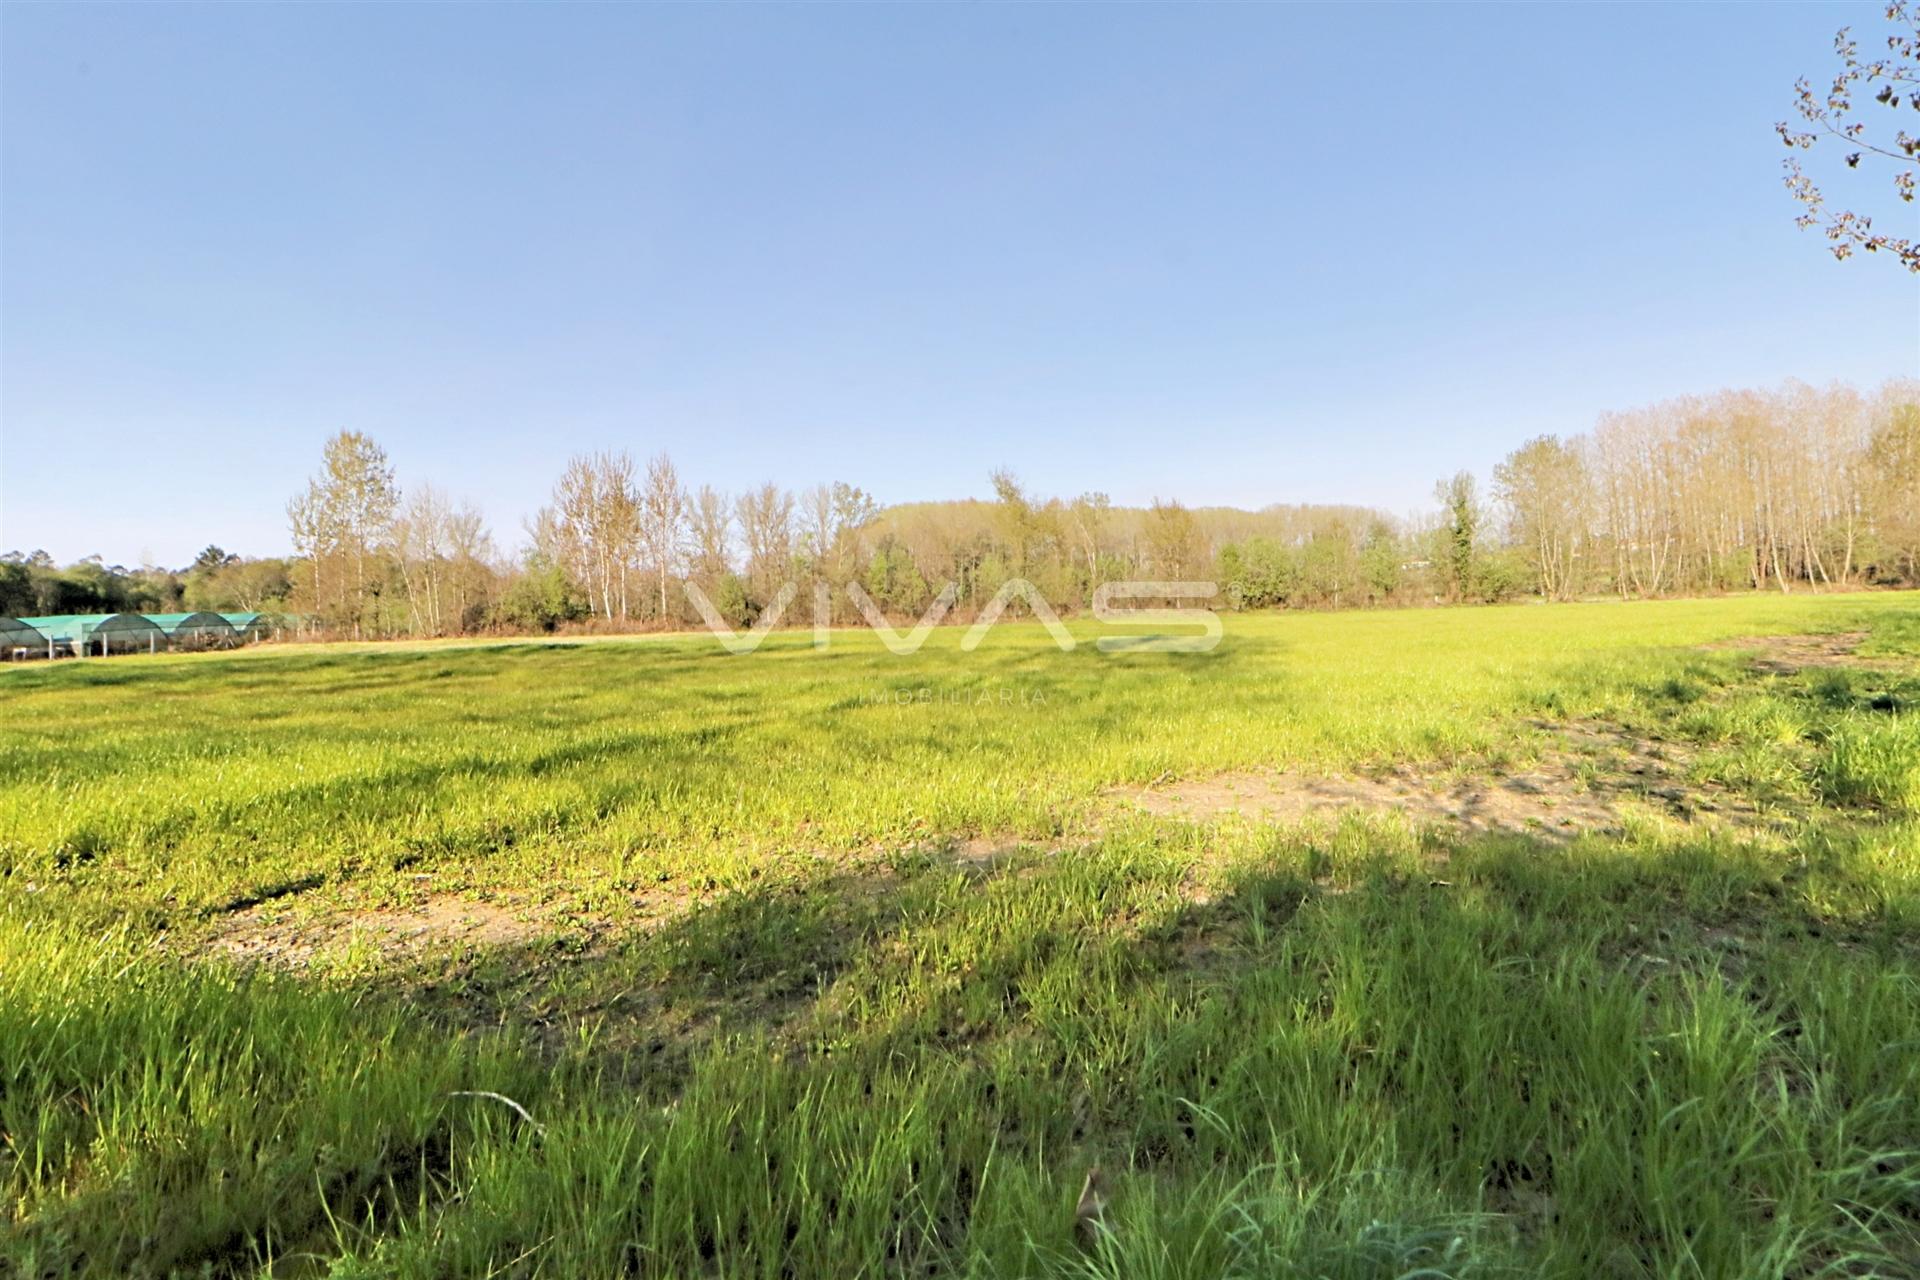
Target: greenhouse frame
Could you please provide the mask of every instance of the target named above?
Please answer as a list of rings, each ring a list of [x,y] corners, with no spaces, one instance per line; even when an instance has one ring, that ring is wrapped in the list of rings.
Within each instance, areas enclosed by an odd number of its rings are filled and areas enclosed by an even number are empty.
[[[160,627],[166,635],[170,645],[177,647],[205,648],[234,643],[238,637],[234,625],[222,614],[206,611],[184,613],[146,614],[147,618]]]
[[[0,654],[10,659],[16,657],[49,656],[49,639],[45,634],[23,619],[10,616],[0,615]]]
[[[193,650],[233,646],[269,638],[286,625],[279,615],[257,612],[223,614],[211,611],[145,614],[132,612],[17,617],[0,615],[0,659],[11,660],[68,656],[85,657],[169,650]]]
[[[243,643],[266,639],[285,627],[287,621],[279,615],[263,612],[228,612],[221,615],[232,627],[239,641]]]
[[[162,629],[143,615],[135,613],[55,615],[22,619],[56,646],[78,656],[95,656],[118,652],[157,652],[165,643],[165,634]]]

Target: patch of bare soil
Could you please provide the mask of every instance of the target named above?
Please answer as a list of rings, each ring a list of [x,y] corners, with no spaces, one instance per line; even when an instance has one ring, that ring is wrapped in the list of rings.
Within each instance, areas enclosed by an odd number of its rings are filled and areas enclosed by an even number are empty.
[[[217,949],[246,960],[291,967],[309,964],[318,956],[363,943],[388,956],[416,954],[449,944],[491,947],[525,942],[546,932],[550,926],[524,911],[498,904],[470,900],[450,895],[433,895],[414,907],[344,911],[315,915],[258,905],[226,917],[211,943]]]
[[[1758,827],[1765,821],[1751,805],[1725,788],[1687,782],[1685,751],[1672,743],[1637,738],[1612,725],[1540,723],[1534,725],[1556,739],[1527,769],[1490,775],[1447,772],[1404,765],[1365,775],[1269,771],[1245,772],[1113,792],[1112,797],[1152,814],[1201,822],[1233,814],[1266,822],[1291,823],[1349,813],[1402,815],[1416,825],[1448,827],[1474,834],[1519,834],[1562,843],[1584,834],[1620,835],[1631,815],[1659,816],[1683,822]]]
[[[1748,637],[1712,643],[1702,647],[1711,650],[1735,650],[1752,653],[1754,669],[1765,674],[1790,675],[1811,669],[1850,666],[1871,666],[1871,662],[1858,656],[1856,650],[1867,638],[1867,632],[1838,633],[1782,636]]]
[[[1029,843],[1015,839],[974,836],[953,843],[945,851],[962,871],[973,876],[983,876],[993,873],[1010,861]]]

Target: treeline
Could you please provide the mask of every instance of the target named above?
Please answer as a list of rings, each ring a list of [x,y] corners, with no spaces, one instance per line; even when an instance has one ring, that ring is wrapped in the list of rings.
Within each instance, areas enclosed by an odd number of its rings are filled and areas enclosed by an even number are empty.
[[[1509,517],[1508,537],[1529,559],[1539,591],[1556,599],[1599,588],[1627,595],[1914,582],[1920,554],[1920,382],[1892,381],[1870,398],[1844,386],[1818,390],[1794,383],[1776,391],[1727,392],[1666,402],[1648,409],[1604,417],[1592,434],[1562,442],[1546,436],[1517,449],[1496,471],[1496,494]]]
[[[110,569],[92,561],[58,570],[41,554],[0,560],[0,612],[33,613],[182,608],[293,610],[329,634],[363,636],[696,625],[709,610],[734,626],[750,625],[794,587],[785,623],[810,623],[816,587],[826,585],[834,622],[857,622],[863,601],[894,617],[919,615],[951,584],[961,618],[1014,579],[1028,580],[1061,613],[1086,608],[1100,583],[1127,579],[1215,580],[1225,608],[1325,608],[1602,595],[1639,597],[1749,589],[1813,589],[1920,584],[1920,383],[1900,379],[1867,396],[1845,387],[1719,393],[1606,417],[1586,436],[1529,440],[1500,463],[1486,492],[1464,471],[1437,484],[1434,510],[1403,518],[1361,507],[1188,508],[1173,500],[1122,508],[1097,491],[1070,498],[1036,496],[1007,471],[992,475],[993,499],[890,506],[845,481],[794,492],[770,483],[737,494],[686,484],[664,454],[642,464],[618,450],[571,458],[513,560],[502,556],[478,511],[424,484],[403,491],[382,450],[366,436],[345,431],[327,443],[320,472],[288,507],[295,557],[246,561],[212,546],[184,571]]]
[[[116,612],[245,611],[285,611],[291,590],[290,561],[274,558],[246,559],[210,545],[186,569],[136,568],[104,564],[97,555],[61,568],[43,551],[0,555],[0,615],[23,616]]]

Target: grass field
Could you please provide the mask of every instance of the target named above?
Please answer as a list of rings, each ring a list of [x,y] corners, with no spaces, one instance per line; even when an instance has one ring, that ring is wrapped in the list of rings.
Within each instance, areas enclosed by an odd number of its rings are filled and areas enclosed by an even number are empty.
[[[749,656],[694,638],[450,646],[316,646],[0,670],[0,1275],[536,1276],[1681,1277],[1920,1275],[1920,596],[1889,594],[1234,618],[1212,654],[1062,652],[1035,626],[1004,626],[971,655],[950,630],[903,658],[863,634],[777,637]],[[1107,1207],[1077,1230],[1075,1201],[1097,1165]]]

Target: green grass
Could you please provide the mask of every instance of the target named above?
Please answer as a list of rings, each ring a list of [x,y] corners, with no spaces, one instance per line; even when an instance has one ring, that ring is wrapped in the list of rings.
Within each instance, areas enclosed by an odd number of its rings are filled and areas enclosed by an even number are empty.
[[[1003,629],[971,656],[948,631],[911,659],[850,633],[819,653],[792,637],[740,658],[692,638],[565,645],[334,647],[27,667],[0,673],[0,1272],[34,1275],[511,1276],[1843,1276],[1920,1274],[1920,685],[1911,594],[1239,618],[1213,655],[1061,653],[1034,627]],[[1696,783],[1741,794],[1780,823],[1745,835],[1661,822],[1560,847],[1416,826],[1399,814],[1335,814],[1300,827],[1148,819],[1116,806],[1109,788],[1253,767],[1361,768],[1418,761],[1470,774],[1526,764],[1567,720],[1603,721],[1689,745]],[[314,923],[451,896],[509,904],[526,926],[509,940],[401,950],[334,940],[293,970],[236,963],[212,945],[242,918]],[[1874,665],[1772,676],[1714,642],[1742,636],[1865,628]],[[1072,1204],[1091,1165],[1106,1169],[1112,1207],[1094,1240],[1076,1240]],[[950,844],[974,836],[1004,850],[992,862],[955,861]]]

